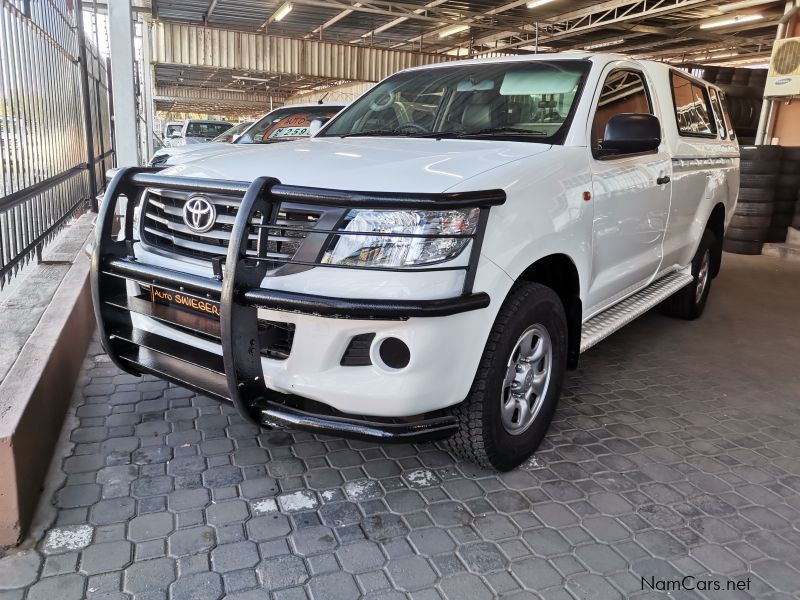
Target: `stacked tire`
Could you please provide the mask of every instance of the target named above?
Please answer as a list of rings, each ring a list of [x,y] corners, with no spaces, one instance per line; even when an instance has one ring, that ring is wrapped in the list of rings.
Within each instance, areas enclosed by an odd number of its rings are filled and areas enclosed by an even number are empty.
[[[794,215],[791,227],[791,231],[787,232],[787,242],[797,244],[800,240],[800,191],[799,189],[797,196]]]
[[[794,219],[796,201],[800,185],[800,147],[784,147],[781,160],[781,167],[778,177],[772,219],[766,241],[773,243],[783,243],[786,239],[787,231]]]
[[[770,234],[775,207],[776,189],[782,164],[782,148],[778,146],[741,146],[740,151],[740,187],[738,201],[735,213],[732,217],[723,244],[723,250],[733,253],[753,255],[761,254],[762,249]]]
[[[797,234],[800,234],[800,191],[798,191],[795,207],[795,210],[793,220],[791,226],[792,229],[796,230]]]
[[[763,93],[766,82],[767,69],[755,69],[707,66],[709,67],[699,67],[703,73],[702,77],[707,81],[717,85],[725,92],[731,121],[740,143],[753,143],[755,136],[763,99]]]

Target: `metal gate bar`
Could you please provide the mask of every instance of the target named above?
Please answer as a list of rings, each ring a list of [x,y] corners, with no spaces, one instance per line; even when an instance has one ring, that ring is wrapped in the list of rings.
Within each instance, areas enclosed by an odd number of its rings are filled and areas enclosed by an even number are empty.
[[[53,238],[86,203],[101,182],[113,156],[110,132],[109,94],[106,62],[90,41],[81,44],[82,32],[81,3],[64,0],[0,0],[0,289]],[[81,95],[82,82],[88,94]]]

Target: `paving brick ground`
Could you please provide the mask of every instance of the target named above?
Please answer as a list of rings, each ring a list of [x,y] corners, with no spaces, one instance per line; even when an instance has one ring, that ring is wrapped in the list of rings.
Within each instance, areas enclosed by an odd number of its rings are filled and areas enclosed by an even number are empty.
[[[152,378],[139,379],[118,372],[94,343],[72,409],[74,427],[57,457],[65,479],[52,498],[55,519],[42,536],[0,559],[0,599],[134,598],[139,599],[343,599],[360,597],[465,600],[487,598],[800,598],[800,378],[795,364],[800,353],[800,326],[793,316],[800,305],[799,270],[762,259],[731,259],[714,290],[707,315],[699,322],[684,324],[652,313],[591,351],[569,380],[552,429],[537,455],[520,469],[500,475],[457,461],[435,445],[382,446],[298,433],[262,431],[244,422],[231,408]],[[672,579],[687,575],[721,582],[750,580],[749,592],[643,592],[641,578]]]

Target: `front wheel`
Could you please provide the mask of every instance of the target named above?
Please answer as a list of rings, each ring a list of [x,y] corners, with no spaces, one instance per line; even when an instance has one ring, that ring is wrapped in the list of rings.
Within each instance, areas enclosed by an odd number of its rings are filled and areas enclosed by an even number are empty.
[[[483,466],[503,471],[513,469],[532,454],[540,444],[552,419],[562,386],[567,354],[567,324],[563,305],[553,290],[540,284],[522,283],[514,287],[501,308],[491,331],[468,397],[453,410],[459,421],[459,431],[444,443],[458,456]]]

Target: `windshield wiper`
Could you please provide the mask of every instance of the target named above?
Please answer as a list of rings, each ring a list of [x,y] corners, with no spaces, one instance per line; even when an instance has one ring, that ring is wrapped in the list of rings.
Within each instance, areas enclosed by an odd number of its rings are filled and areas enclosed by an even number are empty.
[[[503,126],[498,127],[492,127],[480,129],[475,131],[459,133],[458,137],[479,136],[497,134],[523,134],[537,136],[547,136],[546,132],[515,127]]]
[[[535,136],[547,136],[545,132],[520,128],[510,127],[492,127],[469,132],[463,131],[446,131],[426,133],[427,134],[414,135],[414,137],[425,138],[448,139],[468,138],[474,136],[480,136],[496,134],[523,134]]]
[[[335,137],[345,138],[348,137],[391,136],[400,135],[406,137],[414,134],[402,130],[402,128],[397,129],[381,129],[369,130],[358,132],[353,132],[336,135]]]
[[[347,137],[372,136],[398,136],[420,138],[450,139],[471,137],[476,136],[486,136],[494,134],[523,134],[535,136],[546,136],[547,134],[542,131],[513,127],[496,127],[486,128],[468,132],[460,131],[449,131],[431,132],[423,133],[421,132],[409,131],[402,126],[395,129],[384,129],[368,130],[361,132],[354,132],[342,134],[335,137],[343,138]]]

